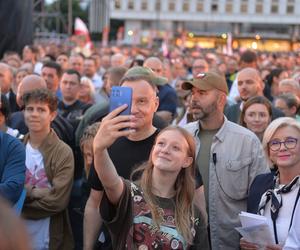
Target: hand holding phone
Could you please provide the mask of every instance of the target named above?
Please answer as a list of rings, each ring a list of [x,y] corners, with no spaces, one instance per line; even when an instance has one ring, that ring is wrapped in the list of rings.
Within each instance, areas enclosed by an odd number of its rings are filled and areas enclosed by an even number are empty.
[[[121,112],[120,111],[119,115],[129,115],[131,114],[132,94],[132,88],[129,87],[113,86],[111,90],[110,101],[110,112],[119,107],[125,104],[127,104],[127,108]]]

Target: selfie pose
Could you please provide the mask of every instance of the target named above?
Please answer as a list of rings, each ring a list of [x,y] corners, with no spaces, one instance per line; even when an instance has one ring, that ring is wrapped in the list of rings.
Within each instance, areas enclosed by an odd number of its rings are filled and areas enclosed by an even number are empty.
[[[194,166],[195,146],[194,139],[184,129],[177,127],[169,127],[161,131],[157,136],[148,161],[139,168],[143,170],[141,178],[135,183],[123,179],[118,175],[106,149],[119,137],[128,136],[133,133],[133,129],[125,129],[131,127],[131,121],[135,118],[131,115],[117,115],[127,107],[123,105],[113,111],[104,118],[94,140],[94,149],[95,169],[103,185],[105,192],[102,200],[100,209],[102,217],[109,229],[112,239],[113,249],[137,249],[141,247],[147,248],[186,249],[209,249],[206,225],[199,211],[193,205],[193,200],[195,188],[195,170]]]

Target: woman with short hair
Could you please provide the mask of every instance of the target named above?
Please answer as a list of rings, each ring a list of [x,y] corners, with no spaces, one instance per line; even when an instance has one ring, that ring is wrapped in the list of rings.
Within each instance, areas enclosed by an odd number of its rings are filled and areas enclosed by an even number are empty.
[[[273,245],[268,245],[263,249],[272,250],[277,250],[282,249],[290,232],[292,232],[300,225],[294,214],[299,214],[300,177],[300,124],[293,119],[284,117],[274,120],[268,127],[265,132],[263,140],[263,146],[267,157],[274,170],[271,173],[260,175],[255,178],[250,189],[248,199],[248,212],[255,213],[265,216],[273,234],[275,241]],[[242,239],[240,243],[242,249],[260,249],[256,242],[250,243]],[[300,235],[297,235],[298,241],[300,240]]]

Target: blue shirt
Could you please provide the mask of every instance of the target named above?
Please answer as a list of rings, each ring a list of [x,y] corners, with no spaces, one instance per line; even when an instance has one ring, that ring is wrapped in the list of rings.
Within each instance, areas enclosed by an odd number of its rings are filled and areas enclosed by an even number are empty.
[[[168,84],[164,84],[166,85],[158,86],[159,94],[158,92],[159,102],[159,106],[157,111],[168,111],[172,113],[173,117],[174,117],[176,113],[177,103],[177,95],[175,89],[174,89]]]
[[[25,150],[23,144],[17,139],[7,134],[0,131],[0,195],[9,201],[13,204],[15,204],[19,198],[24,186],[25,178],[25,169],[26,171],[25,162]]]

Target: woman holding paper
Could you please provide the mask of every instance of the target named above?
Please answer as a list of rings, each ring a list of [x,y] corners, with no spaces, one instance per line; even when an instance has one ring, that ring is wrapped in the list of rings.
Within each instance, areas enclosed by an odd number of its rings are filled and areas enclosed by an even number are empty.
[[[298,205],[300,192],[299,185],[300,187],[300,123],[296,122],[293,118],[284,118],[275,119],[268,127],[265,132],[263,140],[263,146],[267,156],[274,170],[270,173],[257,176],[251,186],[248,199],[248,212],[257,213],[266,217],[269,225],[274,235],[275,243],[264,247],[268,250],[278,250],[283,248],[290,232],[293,232],[297,226],[295,214],[297,214],[300,206]],[[242,249],[260,249],[257,244],[248,242],[241,238],[240,245]],[[300,234],[296,237],[300,238]]]

